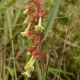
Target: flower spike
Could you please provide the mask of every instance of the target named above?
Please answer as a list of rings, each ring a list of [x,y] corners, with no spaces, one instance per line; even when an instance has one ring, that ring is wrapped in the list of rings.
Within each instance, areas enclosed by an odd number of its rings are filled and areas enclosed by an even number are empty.
[[[25,68],[24,66],[25,72],[21,74],[25,74],[27,77],[31,77],[31,74],[29,73],[33,72],[35,67],[34,66],[35,60],[41,60],[42,66],[42,74],[45,68],[45,63],[44,65],[45,60],[44,62],[46,54],[43,55],[43,54],[44,40],[42,43],[42,41],[44,37],[44,35],[43,30],[46,29],[42,26],[41,22],[43,21],[44,17],[46,14],[47,13],[43,13],[44,8],[45,10],[45,5],[44,7],[40,6],[43,4],[42,0],[29,0],[30,3],[31,1],[31,3],[23,13],[24,14],[28,14],[28,15],[24,22],[25,26],[28,22],[28,25],[25,31],[23,32],[21,32],[21,34],[23,37],[27,37],[27,38],[32,40],[32,46],[28,48],[28,50],[27,55],[31,55],[31,57],[29,61],[25,66]],[[34,33],[36,32],[37,30],[37,33]],[[37,48],[38,46],[38,50]],[[34,31],[35,29],[35,32]]]

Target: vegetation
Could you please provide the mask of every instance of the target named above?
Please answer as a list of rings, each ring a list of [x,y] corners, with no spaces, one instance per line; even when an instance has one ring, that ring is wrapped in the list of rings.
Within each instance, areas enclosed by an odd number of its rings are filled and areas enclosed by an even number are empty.
[[[43,1],[43,5],[41,6],[45,6],[45,10],[42,12],[47,12],[47,14],[45,16],[42,24],[45,28],[44,32],[43,30],[44,36],[43,42],[45,39],[43,54],[46,52],[45,64],[46,66],[45,70],[42,73],[42,67],[41,62],[40,60],[36,60],[34,65],[35,67],[33,72],[31,72],[31,77],[29,78],[27,78],[27,76],[22,74],[24,71],[25,73],[24,67],[29,60],[30,60],[30,56],[27,55],[28,49],[28,48],[32,46],[32,41],[29,39],[23,38],[20,33],[24,31],[27,25],[24,25],[23,23],[24,19],[25,21],[26,15],[23,14],[23,11],[27,9],[28,5],[32,4],[28,1],[30,0],[0,0],[0,80],[80,80],[80,40],[80,1],[78,0],[41,0]],[[34,33],[36,33],[35,31]]]

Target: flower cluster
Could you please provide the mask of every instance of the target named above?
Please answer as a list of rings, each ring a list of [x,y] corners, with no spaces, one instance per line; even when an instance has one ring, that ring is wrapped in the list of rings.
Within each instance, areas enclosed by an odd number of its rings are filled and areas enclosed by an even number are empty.
[[[31,58],[24,68],[26,69],[26,72],[25,72],[21,74],[25,74],[27,77],[31,77],[30,72],[33,71],[34,71],[34,65],[33,67],[35,60],[33,57],[33,55]]]
[[[40,6],[43,4],[42,0],[29,0],[32,4],[29,5],[28,8],[22,13],[26,15],[27,13],[27,17],[24,22],[25,26],[27,23],[28,25],[25,31],[20,33],[22,34],[21,35],[24,37],[32,40],[32,46],[29,48],[28,49],[27,55],[32,55],[31,59],[29,61],[24,68],[26,69],[26,72],[25,72],[21,74],[25,74],[27,77],[31,77],[30,72],[34,71],[34,66],[33,66],[36,59],[37,61],[37,59],[41,60],[42,64],[42,70],[43,72],[45,65],[44,67],[44,62],[46,54],[46,52],[43,56],[43,49],[44,43],[45,41],[42,42],[42,40],[44,37],[43,30],[44,32],[45,27],[42,26],[41,22],[43,21],[44,17],[46,14],[47,13],[42,13],[42,12],[45,8],[45,6],[43,7]],[[37,31],[37,33],[36,35],[33,31],[34,29],[36,33]],[[37,48],[37,47],[39,47],[38,51]],[[36,9],[33,8],[36,7]]]

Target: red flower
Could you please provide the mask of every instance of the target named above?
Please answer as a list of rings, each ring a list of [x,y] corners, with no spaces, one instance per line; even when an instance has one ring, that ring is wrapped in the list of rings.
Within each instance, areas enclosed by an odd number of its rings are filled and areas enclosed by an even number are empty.
[[[28,31],[29,36],[30,35],[33,35],[34,33],[30,31]]]
[[[30,4],[28,7],[28,9],[33,8],[34,4]]]
[[[41,13],[39,13],[39,17],[43,17],[43,14]]]
[[[33,54],[34,56],[37,54],[37,50],[35,50],[32,52],[32,56]]]
[[[40,3],[36,0],[34,0],[35,7],[36,6],[39,10],[40,6]]]
[[[35,11],[33,14],[36,19],[38,16],[38,15]]]
[[[28,51],[32,53],[33,50],[34,52],[35,48],[34,47],[30,47],[29,49],[28,47]]]
[[[43,3],[42,0],[39,0],[39,3],[42,4]]]
[[[45,8],[45,6],[41,8],[40,7],[39,12],[42,12]]]
[[[30,39],[34,39],[35,38],[35,34],[33,32],[29,31],[28,30],[28,34]]]
[[[30,29],[34,29],[34,25],[31,24]]]
[[[33,22],[35,18],[33,17],[31,17],[28,22]]]
[[[34,39],[35,37],[35,35],[33,35],[29,36],[30,39]]]
[[[46,14],[48,13],[44,13],[42,19]]]
[[[34,57],[35,59],[39,59],[41,57],[39,55],[35,55]]]
[[[28,14],[30,14],[31,15],[34,11],[33,7],[32,9],[31,7],[28,12]]]

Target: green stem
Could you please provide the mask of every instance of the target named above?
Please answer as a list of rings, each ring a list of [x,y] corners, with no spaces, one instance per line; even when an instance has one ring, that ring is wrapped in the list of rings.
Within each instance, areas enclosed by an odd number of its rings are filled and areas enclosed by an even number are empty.
[[[12,51],[13,59],[13,63],[14,69],[16,68],[15,63],[14,50],[14,44],[13,40],[11,41],[12,47]],[[10,27],[12,22],[11,21],[11,16],[10,11],[7,11],[8,20],[9,26]],[[11,28],[9,28],[10,36],[11,39],[12,37],[12,32]],[[16,69],[15,72],[15,80],[17,80],[17,78]]]
[[[47,80],[48,68],[50,60],[52,50],[54,45],[54,41],[56,32],[56,29],[54,27],[55,30],[53,38],[53,42],[52,40],[53,43],[52,44],[51,51],[50,51],[48,63],[46,71],[46,78],[45,79]]]

